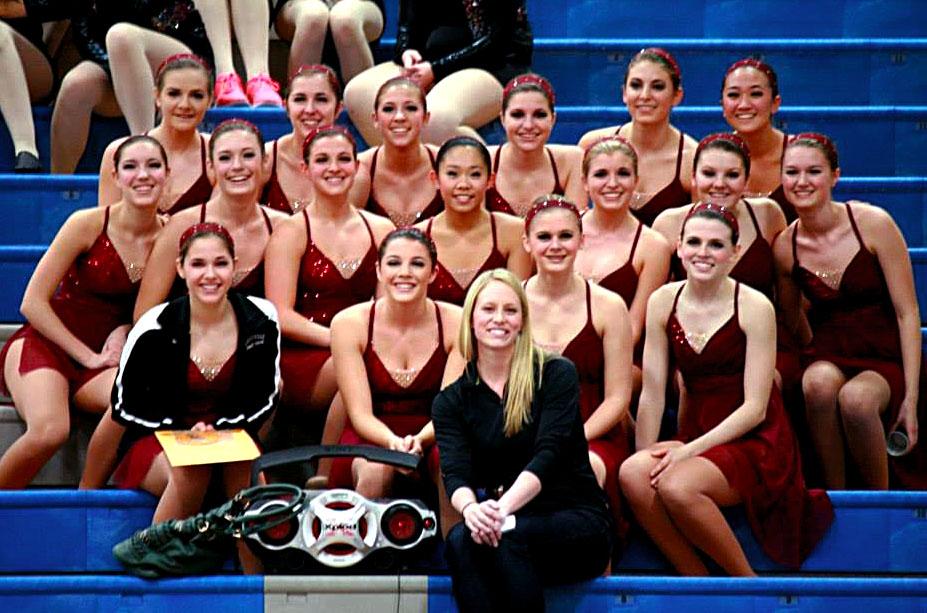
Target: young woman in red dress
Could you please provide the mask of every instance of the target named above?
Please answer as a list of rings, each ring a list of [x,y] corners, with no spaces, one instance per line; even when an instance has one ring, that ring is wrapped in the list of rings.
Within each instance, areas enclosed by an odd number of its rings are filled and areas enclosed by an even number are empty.
[[[115,181],[123,196],[112,206],[79,211],[69,217],[38,264],[24,294],[21,309],[28,323],[13,335],[0,352],[0,389],[9,394],[28,429],[0,458],[0,488],[19,488],[27,486],[52,455],[66,442],[70,429],[69,402],[81,409],[99,414],[106,410],[119,358],[132,318],[132,309],[146,262],[162,226],[156,212],[168,175],[167,156],[162,146],[150,136],[134,136],[125,140],[113,151]]]
[[[808,423],[827,489],[845,489],[850,483],[869,489],[886,489],[891,485],[920,489],[927,488],[927,454],[918,442],[918,427],[923,416],[921,388],[922,368],[920,319],[909,253],[899,228],[885,210],[862,203],[843,203],[832,201],[832,190],[840,175],[836,148],[830,139],[818,133],[803,133],[790,138],[783,160],[782,180],[786,195],[798,211],[798,220],[779,236],[775,246],[783,312],[788,316],[799,339],[808,343],[802,358],[805,369],[801,380]],[[911,451],[902,457],[886,457],[886,433],[901,429],[907,436]],[[800,306],[801,296],[811,305],[806,314]],[[859,483],[848,481],[848,471],[854,471]]]
[[[638,412],[636,436],[637,453],[621,465],[621,486],[638,520],[677,571],[685,575],[706,575],[708,571],[698,552],[704,552],[730,575],[755,575],[720,508],[743,504],[752,529],[767,556],[779,563],[796,569],[829,525],[834,513],[824,492],[805,490],[798,448],[777,388],[773,382],[776,352],[776,321],[773,306],[762,293],[729,277],[738,252],[738,219],[723,207],[699,203],[684,222],[676,250],[686,270],[687,280],[668,284],[653,293],[648,306],[644,380]],[[657,442],[671,362],[680,370],[686,391],[686,406],[676,440]]]
[[[640,178],[631,208],[634,215],[649,227],[663,210],[691,203],[693,157],[697,142],[670,124],[670,112],[682,101],[683,93],[680,68],[672,55],[662,48],[648,48],[639,52],[629,62],[622,89],[622,98],[631,117],[631,122],[622,125],[605,127],[589,131],[580,139],[579,146],[585,148],[603,136],[617,134],[625,137],[633,144],[639,156]]]

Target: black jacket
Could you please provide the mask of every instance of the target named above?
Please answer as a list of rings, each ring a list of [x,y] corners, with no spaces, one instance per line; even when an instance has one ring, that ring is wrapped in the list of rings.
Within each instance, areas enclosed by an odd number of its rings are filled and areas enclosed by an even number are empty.
[[[158,429],[171,429],[186,409],[187,375],[190,351],[190,301],[186,296],[152,308],[141,317],[130,333],[123,351],[111,396],[113,418],[128,429],[120,447],[124,451],[136,440]],[[221,417],[212,425],[218,429],[243,428],[254,434],[266,418],[270,416],[278,399],[280,384],[280,330],[275,309],[269,301],[253,297],[246,297],[232,290],[228,296],[238,322],[238,340],[232,387],[220,407]]]

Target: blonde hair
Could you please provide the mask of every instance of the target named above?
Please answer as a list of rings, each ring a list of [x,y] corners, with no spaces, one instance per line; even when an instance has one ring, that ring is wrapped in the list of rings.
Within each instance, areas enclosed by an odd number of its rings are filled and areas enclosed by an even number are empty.
[[[545,352],[534,345],[531,332],[528,299],[519,279],[507,269],[498,268],[481,273],[472,283],[467,293],[463,307],[459,338],[459,344],[462,355],[468,362],[474,359],[478,354],[473,332],[472,319],[476,301],[481,292],[493,281],[501,282],[513,290],[518,298],[522,313],[522,328],[516,340],[503,402],[503,420],[504,432],[507,437],[515,436],[531,419],[530,409],[536,387],[541,385],[543,365],[547,358]]]

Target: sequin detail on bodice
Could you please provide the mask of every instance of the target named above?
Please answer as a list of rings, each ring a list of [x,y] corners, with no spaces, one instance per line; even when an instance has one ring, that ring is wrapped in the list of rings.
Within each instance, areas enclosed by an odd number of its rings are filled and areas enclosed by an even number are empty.
[[[486,190],[486,207],[491,212],[499,212],[517,216],[524,217],[530,209],[530,202],[526,207],[511,204],[505,197],[501,195],[495,185]],[[549,159],[554,180],[554,188],[549,192],[542,192],[555,194],[561,196],[565,194],[565,187],[561,184],[560,177],[553,152],[549,148],[544,147]],[[496,150],[493,162],[493,174],[498,177],[502,144]]]
[[[450,303],[462,306],[468,289],[473,280],[483,272],[497,268],[506,268],[507,261],[498,248],[495,216],[490,212],[490,222],[492,241],[492,247],[489,254],[482,264],[472,275],[464,288],[454,276],[440,261],[440,255],[435,267],[435,279],[428,287],[428,295],[431,299]],[[426,229],[426,234],[430,239],[432,222],[430,219]]]
[[[411,226],[421,221],[432,218],[444,210],[444,204],[440,193],[437,189],[434,196],[422,210],[415,212],[403,212],[387,209],[377,201],[374,189],[377,160],[381,147],[377,147],[373,154],[370,167],[370,186],[368,198],[365,209],[369,212],[389,218],[397,227],[404,227]],[[437,171],[434,155],[430,149],[426,147],[432,168]]]

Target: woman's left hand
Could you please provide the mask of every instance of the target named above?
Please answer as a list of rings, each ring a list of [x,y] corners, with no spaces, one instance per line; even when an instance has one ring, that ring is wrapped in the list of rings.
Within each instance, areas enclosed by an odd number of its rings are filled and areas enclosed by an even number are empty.
[[[197,422],[191,429],[191,431],[198,432],[205,432],[214,431],[215,429],[211,424],[207,424],[204,422]]]
[[[899,408],[899,416],[890,431],[894,431],[900,428],[906,433],[909,442],[908,447],[909,450],[917,444],[918,435],[917,402],[906,397],[902,402]]]
[[[406,68],[404,72],[405,76],[420,86],[423,92],[429,91],[434,83],[434,73],[430,62],[423,61]]]
[[[651,457],[661,459],[650,473],[652,487],[656,487],[666,470],[680,462],[693,456],[687,445],[676,445],[678,446],[665,447],[651,451]]]

